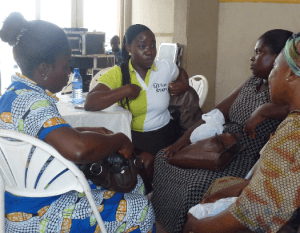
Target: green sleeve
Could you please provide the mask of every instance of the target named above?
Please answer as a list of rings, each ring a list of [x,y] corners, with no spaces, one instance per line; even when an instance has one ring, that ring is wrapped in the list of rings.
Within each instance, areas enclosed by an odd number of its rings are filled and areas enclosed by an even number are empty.
[[[121,70],[119,66],[114,66],[113,68],[109,70],[98,79],[98,82],[103,84],[107,86],[112,90],[118,88],[122,86],[122,75]]]

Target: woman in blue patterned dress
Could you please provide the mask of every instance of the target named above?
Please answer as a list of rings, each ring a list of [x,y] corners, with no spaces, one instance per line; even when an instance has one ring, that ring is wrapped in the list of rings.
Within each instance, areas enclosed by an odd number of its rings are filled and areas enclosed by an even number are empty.
[[[14,58],[21,69],[23,73],[12,76],[12,83],[0,99],[0,129],[9,129],[25,133],[43,140],[52,146],[63,156],[74,163],[83,164],[99,161],[113,152],[118,151],[127,158],[131,157],[133,146],[128,137],[121,133],[114,134],[105,128],[72,128],[62,117],[59,113],[56,106],[57,99],[53,93],[59,92],[67,83],[70,72],[69,65],[71,57],[71,50],[66,36],[62,29],[55,25],[41,20],[26,21],[20,13],[12,13],[6,19],[0,32],[1,39],[13,47]],[[7,192],[5,194],[5,212],[6,216],[5,223],[6,232],[100,232],[100,229],[93,215],[88,202],[84,195],[75,191],[72,191],[62,195],[44,198],[31,198],[15,196]],[[152,205],[144,195],[143,181],[138,176],[138,183],[135,189],[130,193],[116,193],[91,184],[92,193],[108,232],[155,232],[155,220]]]

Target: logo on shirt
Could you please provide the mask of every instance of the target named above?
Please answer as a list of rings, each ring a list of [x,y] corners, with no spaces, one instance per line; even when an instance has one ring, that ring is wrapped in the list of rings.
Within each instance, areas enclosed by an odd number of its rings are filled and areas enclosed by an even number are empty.
[[[154,83],[153,86],[156,90],[156,92],[163,92],[168,90],[168,87],[166,83],[162,84],[163,83],[158,84],[160,83]]]

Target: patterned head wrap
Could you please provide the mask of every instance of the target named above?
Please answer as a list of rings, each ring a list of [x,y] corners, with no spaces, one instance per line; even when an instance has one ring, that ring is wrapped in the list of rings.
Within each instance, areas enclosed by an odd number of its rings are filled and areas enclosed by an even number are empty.
[[[292,70],[297,76],[300,76],[300,67],[296,64],[298,63],[299,65],[300,61],[300,55],[297,49],[296,45],[299,43],[300,39],[300,35],[299,33],[297,34],[293,34],[293,36],[288,39],[284,48],[284,50],[283,52],[286,60],[289,66]]]

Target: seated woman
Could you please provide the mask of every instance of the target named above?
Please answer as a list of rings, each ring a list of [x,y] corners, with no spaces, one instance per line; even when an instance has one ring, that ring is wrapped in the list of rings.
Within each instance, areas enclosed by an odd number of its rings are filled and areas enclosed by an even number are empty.
[[[67,84],[70,71],[69,64],[71,57],[71,49],[67,38],[63,30],[54,24],[40,20],[26,21],[20,13],[12,13],[6,19],[0,32],[1,40],[13,46],[14,57],[23,73],[12,76],[12,83],[5,93],[0,97],[0,129],[8,129],[18,131],[39,138],[52,146],[65,158],[75,163],[82,164],[97,162],[117,150],[127,158],[132,156],[133,146],[128,137],[121,133],[114,134],[104,128],[84,128],[75,129],[68,125],[57,110],[56,104],[58,100],[53,93],[59,92]],[[73,190],[63,195],[43,198],[31,198],[16,196],[6,192],[5,197],[5,226],[6,232],[100,232],[98,224],[94,221],[91,209],[85,196]],[[138,176],[138,184],[133,193],[125,194],[99,189],[92,185],[92,194],[97,206],[104,205],[101,214],[108,232],[135,231],[147,233],[155,230],[155,219],[152,205],[144,195],[139,195],[143,190],[142,180]]]
[[[212,182],[217,178],[227,176],[231,176],[244,177],[256,162],[258,158],[258,153],[268,140],[269,136],[277,127],[281,121],[288,113],[285,107],[272,108],[270,98],[268,80],[268,76],[272,69],[274,61],[284,46],[286,41],[292,34],[292,32],[277,29],[269,31],[262,35],[258,40],[256,44],[253,57],[251,57],[251,68],[253,76],[248,79],[236,89],[224,100],[216,106],[223,114],[227,122],[234,122],[240,125],[240,128],[232,124],[225,126],[224,131],[229,132],[240,133],[248,119],[259,113],[265,116],[264,118],[278,118],[276,119],[266,119],[255,127],[255,138],[251,138],[245,130],[240,141],[242,145],[248,146],[221,172],[216,172],[211,170],[197,169],[182,169],[168,164],[166,157],[171,156],[190,143],[190,136],[195,127],[203,123],[202,120],[188,131],[173,145],[158,153],[155,163],[153,188],[154,188],[152,199],[157,221],[167,230],[172,233],[181,232],[185,221],[188,210],[200,200]]]
[[[89,111],[95,111],[104,109],[117,102],[121,106],[130,110],[133,116],[131,127],[132,131],[132,141],[135,148],[140,152],[146,152],[140,154],[143,158],[145,166],[148,172],[147,178],[152,179],[154,156],[160,150],[174,143],[178,138],[178,133],[179,129],[174,121],[170,119],[170,114],[168,110],[170,95],[179,95],[189,89],[188,78],[186,73],[183,69],[179,68],[173,63],[165,61],[154,61],[156,54],[156,43],[155,36],[149,28],[143,25],[137,24],[129,27],[126,32],[123,41],[122,53],[124,62],[120,67],[116,66],[107,72],[98,80],[99,82],[89,93],[86,98],[85,109]]]
[[[207,232],[224,233],[228,232],[232,233],[244,230],[249,229],[255,232],[266,232],[275,233],[290,220],[295,210],[300,207],[300,197],[299,192],[300,188],[300,145],[298,137],[300,133],[299,127],[300,119],[300,33],[290,38],[286,43],[285,47],[275,61],[274,67],[269,77],[269,81],[271,101],[279,105],[287,105],[290,112],[286,119],[281,123],[264,148],[261,152],[261,156],[254,174],[250,180],[241,185],[242,191],[235,203],[231,205],[228,209],[213,217],[197,220],[190,216],[185,226],[184,233],[192,232],[196,233]],[[236,196],[237,189],[232,191],[230,196]],[[205,202],[210,202],[209,197]]]

